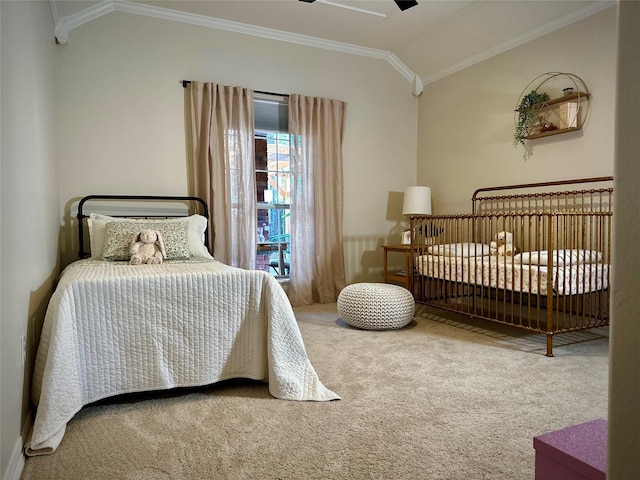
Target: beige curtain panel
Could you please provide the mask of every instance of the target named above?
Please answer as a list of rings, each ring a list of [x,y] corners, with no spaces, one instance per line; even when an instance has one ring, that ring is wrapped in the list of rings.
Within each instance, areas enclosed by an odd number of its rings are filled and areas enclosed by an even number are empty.
[[[343,204],[343,183],[342,150],[346,105],[341,101],[293,94],[289,98],[289,130],[292,140],[290,155],[292,177],[291,208],[291,260],[289,297],[293,306],[335,302],[346,283],[342,240]],[[255,175],[253,90],[193,81],[190,86],[191,125],[195,194],[207,200],[211,207],[210,230],[210,243],[214,257],[225,264],[247,269],[254,269],[257,243],[256,192]]]
[[[248,269],[255,269],[256,245],[256,190],[255,183],[253,91],[245,88],[193,81],[190,86],[191,124],[195,195],[204,198],[210,206],[211,213],[209,234],[210,245],[215,259],[232,266]]]
[[[346,103],[336,100],[303,96],[295,94],[289,96],[289,131],[293,138],[293,144],[290,151],[293,180],[291,207],[292,226],[291,231],[291,260],[289,298],[294,306],[334,302],[345,285],[345,271],[342,239],[343,233],[343,182],[342,147],[346,109]]]

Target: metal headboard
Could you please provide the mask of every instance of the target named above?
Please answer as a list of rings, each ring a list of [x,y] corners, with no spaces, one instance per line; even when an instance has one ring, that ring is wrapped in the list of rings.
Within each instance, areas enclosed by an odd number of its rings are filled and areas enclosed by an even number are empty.
[[[195,206],[195,211],[209,220],[209,211],[208,206],[205,200],[199,197],[191,196],[155,196],[133,195],[89,195],[82,198],[78,204],[77,216],[78,224],[78,232],[79,248],[78,255],[81,259],[88,256],[84,246],[84,220],[90,216],[84,213],[85,207],[85,203],[89,201],[145,201],[172,202],[181,203],[190,202],[189,207]],[[119,214],[111,216],[126,218],[178,218],[185,215],[165,214],[150,214],[142,210],[125,215]],[[208,234],[205,231],[205,246],[209,248]]]

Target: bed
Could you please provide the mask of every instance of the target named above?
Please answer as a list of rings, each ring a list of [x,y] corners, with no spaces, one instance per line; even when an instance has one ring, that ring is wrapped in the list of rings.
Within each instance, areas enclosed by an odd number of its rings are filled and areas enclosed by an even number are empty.
[[[414,294],[418,303],[546,334],[546,356],[553,356],[553,337],[557,334],[607,326],[609,322],[611,235],[613,180],[610,176],[593,178],[482,188],[472,194],[472,214],[415,216],[411,218],[413,263],[415,267]],[[498,238],[511,238],[509,251],[499,250]]]
[[[84,198],[78,204],[79,259],[64,269],[48,306],[37,354],[32,387],[32,400],[37,407],[33,430],[25,451],[27,455],[52,454],[62,441],[67,424],[82,407],[96,401],[127,393],[206,385],[232,378],[244,378],[268,382],[269,393],[278,399],[324,401],[339,399],[337,395],[323,385],[309,360],[292,308],[281,285],[267,272],[242,270],[219,263],[209,254],[206,243],[207,205],[203,200],[193,197],[154,197],[92,195]],[[132,233],[141,228],[151,228],[160,232],[165,244],[166,258],[160,265],[130,265],[127,258]],[[116,216],[87,212],[88,206],[114,202],[126,202],[126,214]],[[149,202],[156,204],[179,204],[187,216],[148,214]],[[88,224],[90,251],[86,253],[84,223]]]

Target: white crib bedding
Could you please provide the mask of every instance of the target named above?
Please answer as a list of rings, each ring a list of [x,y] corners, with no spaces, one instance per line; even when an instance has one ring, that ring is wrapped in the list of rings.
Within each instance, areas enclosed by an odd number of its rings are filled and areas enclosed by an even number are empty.
[[[322,384],[308,358],[293,311],[284,291],[275,279],[265,272],[243,270],[230,267],[210,258],[183,262],[167,262],[160,265],[130,266],[127,262],[79,261],[66,268],[52,297],[47,311],[36,361],[33,383],[33,400],[37,407],[33,433],[26,449],[28,455],[52,453],[62,440],[68,422],[84,405],[112,396],[126,393],[205,385],[231,378],[245,378],[268,381],[270,393],[277,398],[293,400],[331,400],[340,398]]]
[[[549,269],[547,265],[519,263],[511,257],[498,257],[489,255],[473,257],[430,255],[422,255],[415,258],[417,274],[432,278],[482,286],[541,295],[549,295]],[[569,264],[553,267],[551,274],[551,287],[556,295],[577,295],[607,289],[609,285],[609,265],[598,263]]]

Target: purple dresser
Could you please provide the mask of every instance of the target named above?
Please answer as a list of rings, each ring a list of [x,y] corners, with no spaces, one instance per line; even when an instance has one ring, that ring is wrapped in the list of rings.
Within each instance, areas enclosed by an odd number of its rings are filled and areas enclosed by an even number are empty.
[[[607,432],[607,420],[599,419],[593,421],[534,437],[533,443],[535,451],[535,480],[606,480]]]

